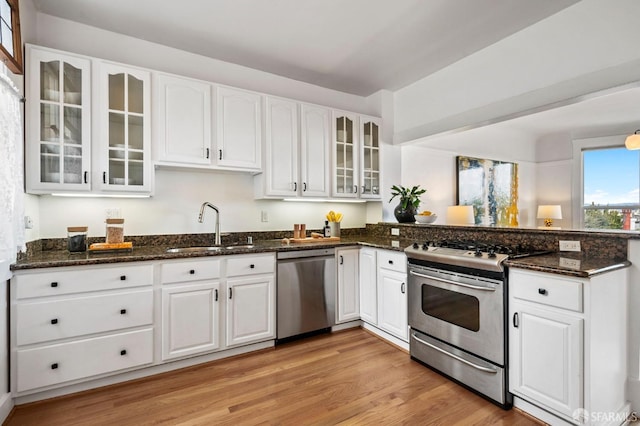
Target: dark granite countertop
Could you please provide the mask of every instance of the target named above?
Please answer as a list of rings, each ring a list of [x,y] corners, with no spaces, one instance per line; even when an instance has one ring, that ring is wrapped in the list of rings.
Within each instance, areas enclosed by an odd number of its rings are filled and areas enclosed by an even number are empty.
[[[407,240],[364,236],[353,236],[343,238],[339,241],[306,243],[287,243],[280,239],[259,241],[254,242],[254,247],[250,248],[239,247],[210,252],[172,253],[167,253],[168,246],[159,245],[135,247],[131,250],[120,252],[113,251],[104,253],[98,252],[70,253],[66,250],[45,250],[34,253],[12,265],[11,269],[15,271],[42,268],[116,263],[202,257],[238,254],[244,254],[314,249],[320,248],[354,246],[361,245],[392,250],[403,251],[411,242]],[[392,241],[398,241],[399,243],[396,248]]]
[[[541,255],[525,257],[516,259],[506,260],[504,264],[509,267],[518,268],[577,277],[586,278],[602,273],[630,266],[631,262],[623,258],[616,259],[591,257],[576,253],[564,253],[552,253]]]

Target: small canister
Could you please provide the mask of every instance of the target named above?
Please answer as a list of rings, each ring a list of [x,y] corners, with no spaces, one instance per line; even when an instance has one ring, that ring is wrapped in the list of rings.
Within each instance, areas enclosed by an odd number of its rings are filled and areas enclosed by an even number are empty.
[[[116,219],[106,219],[106,244],[124,243],[124,219],[120,218]]]
[[[87,249],[87,235],[88,227],[84,226],[80,226],[76,227],[67,227],[67,233],[68,237],[67,240],[68,252],[85,252]]]

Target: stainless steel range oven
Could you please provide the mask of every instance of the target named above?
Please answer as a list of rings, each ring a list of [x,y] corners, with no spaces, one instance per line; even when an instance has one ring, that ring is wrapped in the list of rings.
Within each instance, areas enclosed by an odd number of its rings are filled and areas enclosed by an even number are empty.
[[[525,253],[520,250],[498,246],[461,242],[444,242],[416,244],[405,249],[408,258],[409,272],[408,286],[410,338],[410,353],[413,358],[485,396],[504,408],[510,408],[513,400],[507,389],[507,349],[506,316],[507,277],[502,263],[509,256],[520,256]]]

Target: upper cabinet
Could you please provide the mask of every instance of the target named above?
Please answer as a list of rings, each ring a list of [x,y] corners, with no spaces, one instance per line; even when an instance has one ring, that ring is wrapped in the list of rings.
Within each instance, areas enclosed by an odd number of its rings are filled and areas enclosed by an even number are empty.
[[[329,196],[330,144],[330,112],[327,108],[306,104],[299,104],[295,101],[272,97],[265,97],[265,136],[264,153],[265,157],[264,172],[255,177],[256,197],[285,197],[289,198],[300,197],[317,197],[321,198]]]
[[[211,83],[164,74],[157,74],[154,83],[154,92],[156,109],[154,119],[154,159],[159,162],[201,165],[210,165],[212,156],[211,143],[212,120],[211,99],[212,87]]]
[[[89,59],[60,53],[27,45],[27,56],[29,65],[26,92],[28,117],[26,131],[26,181],[27,191],[31,193],[48,193],[61,190],[90,191],[91,157],[91,63]]]
[[[29,78],[27,82],[26,171],[27,192],[36,194],[60,192],[91,192],[151,193],[150,129],[150,75],[148,71],[100,61],[50,49],[27,45],[26,49],[29,66]]]
[[[262,140],[261,111],[261,95],[257,93],[225,87],[217,87],[216,117],[217,139],[216,144],[217,150],[216,155],[217,165],[223,168],[243,169],[261,171],[261,144]]]
[[[101,133],[103,141],[99,155],[101,189],[106,190],[145,192],[151,190],[150,132],[150,72],[143,70],[110,63],[102,63],[99,70],[101,91],[99,114],[99,121],[102,126]]]
[[[333,180],[332,197],[345,198],[380,199],[381,171],[380,166],[381,162],[380,153],[380,119],[342,111],[333,111]]]

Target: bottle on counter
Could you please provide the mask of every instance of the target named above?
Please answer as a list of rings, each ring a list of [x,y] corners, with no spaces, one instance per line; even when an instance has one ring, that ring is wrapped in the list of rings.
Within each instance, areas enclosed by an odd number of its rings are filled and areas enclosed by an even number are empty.
[[[124,219],[120,218],[120,219],[109,218],[111,219],[106,219],[106,244],[124,243]]]
[[[325,221],[324,232],[324,237],[330,237],[331,235],[331,229],[329,225],[329,220]]]

